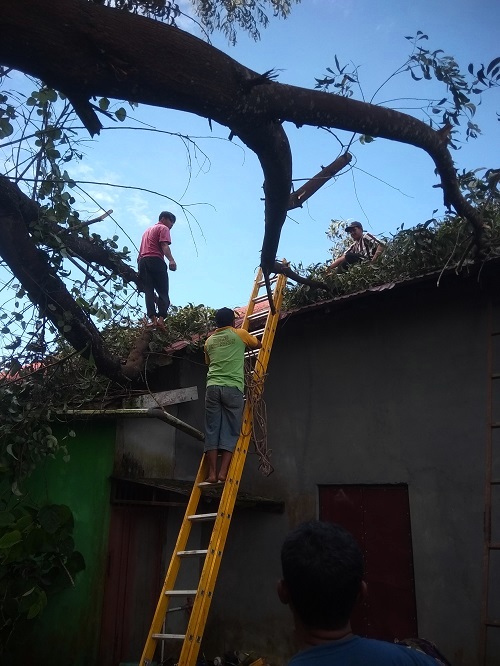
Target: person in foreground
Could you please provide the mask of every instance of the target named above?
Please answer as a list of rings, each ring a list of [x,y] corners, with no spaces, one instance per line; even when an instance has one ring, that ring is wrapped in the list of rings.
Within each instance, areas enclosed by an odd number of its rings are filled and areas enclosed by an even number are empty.
[[[217,329],[205,342],[205,361],[209,365],[205,398],[205,438],[204,447],[208,468],[207,483],[225,482],[231,458],[239,436],[242,422],[244,402],[244,355],[246,346],[257,350],[261,345],[260,340],[245,330],[234,328],[235,318],[234,310],[223,308],[216,311],[215,318]],[[220,449],[221,459],[220,469],[217,475],[217,458]]]
[[[418,650],[379,640],[369,639],[354,635],[351,628],[350,617],[355,604],[366,595],[366,584],[363,580],[363,559],[361,551],[353,537],[347,530],[335,524],[317,521],[311,521],[300,525],[285,538],[281,553],[283,578],[278,585],[278,594],[281,601],[289,605],[293,615],[296,633],[302,648],[289,662],[289,666],[434,666],[441,662]]]

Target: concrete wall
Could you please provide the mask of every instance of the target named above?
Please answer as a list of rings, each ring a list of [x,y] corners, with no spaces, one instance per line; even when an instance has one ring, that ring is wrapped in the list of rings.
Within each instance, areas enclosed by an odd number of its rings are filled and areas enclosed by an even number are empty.
[[[455,666],[476,666],[478,660],[481,608],[485,444],[487,428],[487,302],[474,283],[458,291],[436,286],[388,290],[326,309],[303,311],[280,323],[271,358],[265,392],[268,438],[275,473],[266,479],[259,473],[257,456],[249,455],[241,486],[243,491],[285,501],[285,512],[279,515],[238,508],[234,516],[201,649],[209,659],[227,650],[251,650],[277,664],[285,663],[294,650],[289,610],[279,604],[275,590],[280,575],[279,550],[286,532],[301,521],[318,516],[318,484],[408,484],[419,635],[435,642]],[[134,457],[145,476],[162,476],[194,480],[200,460],[202,444],[162,423],[141,420],[126,425]],[[174,362],[172,388],[198,385],[200,400],[178,405],[171,413],[202,430],[205,371],[202,354],[184,356]],[[180,519],[180,514],[171,529],[173,543]]]
[[[291,653],[291,620],[276,599],[275,587],[279,574],[279,547],[288,529],[303,520],[317,516],[317,488],[319,484],[408,484],[411,516],[419,634],[435,642],[455,666],[477,665],[480,622],[484,493],[484,456],[487,404],[487,326],[485,305],[477,295],[462,293],[459,297],[436,289],[412,295],[406,302],[389,292],[350,304],[330,314],[320,312],[300,313],[280,326],[273,350],[265,392],[268,414],[268,437],[275,473],[267,479],[259,475],[255,459],[249,457],[241,489],[286,500],[285,516],[235,515],[205,638],[209,645],[223,639],[226,649],[255,649],[280,663]]]

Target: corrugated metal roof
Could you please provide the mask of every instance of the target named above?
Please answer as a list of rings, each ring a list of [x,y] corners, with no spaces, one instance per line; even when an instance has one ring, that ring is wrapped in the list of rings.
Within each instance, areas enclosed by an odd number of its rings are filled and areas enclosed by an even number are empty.
[[[376,285],[357,291],[289,309],[280,313],[280,319],[301,313],[331,307],[340,306],[349,301],[375,296],[379,293],[395,289],[406,289],[412,286],[436,280],[436,288],[439,288],[442,278],[463,279],[463,271],[470,268],[475,278],[485,265],[497,271],[500,269],[500,257],[494,257],[480,264],[470,264],[463,269],[462,274],[457,274],[454,268],[432,271],[414,276],[407,277],[380,285]],[[185,348],[189,343],[188,341],[178,341],[164,351],[171,352],[178,351]],[[248,306],[243,306],[234,309],[238,316],[235,323],[236,327],[240,326]],[[256,305],[255,310],[261,310],[268,306],[265,302]],[[194,340],[199,340],[201,336],[197,336]]]

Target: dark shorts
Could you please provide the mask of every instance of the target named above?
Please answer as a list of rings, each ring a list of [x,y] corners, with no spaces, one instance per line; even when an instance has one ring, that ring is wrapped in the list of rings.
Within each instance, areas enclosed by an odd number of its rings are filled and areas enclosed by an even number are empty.
[[[206,387],[205,402],[205,434],[204,451],[213,450],[218,448],[233,452],[236,446],[240,433],[243,415],[244,401],[243,393],[237,387],[220,386],[216,385]]]

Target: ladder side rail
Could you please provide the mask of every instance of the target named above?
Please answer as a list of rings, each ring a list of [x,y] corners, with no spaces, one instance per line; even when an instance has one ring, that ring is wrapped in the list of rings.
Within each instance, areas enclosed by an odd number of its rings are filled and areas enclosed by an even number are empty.
[[[263,275],[262,268],[259,267],[254,283],[242,323],[240,327],[248,332],[249,324],[249,315],[253,314],[255,305],[254,299],[256,298],[260,290],[259,283],[263,279]]]
[[[256,372],[259,379],[266,373],[267,367],[279,319],[279,314],[283,299],[287,278],[284,274],[280,274],[276,286],[273,296],[275,304],[276,311],[274,315],[270,312],[269,313],[262,339],[263,358],[259,353],[254,370],[254,377]]]
[[[193,487],[175,546],[172,555],[161,592],[139,664],[141,666],[146,666],[153,658],[157,643],[157,639],[153,638],[153,634],[160,633],[162,625],[166,616],[170,600],[166,591],[174,588],[175,583],[180,568],[181,560],[177,553],[185,550],[191,532],[192,524],[188,516],[195,514],[201,495],[201,491],[197,484],[202,480],[205,467],[205,457],[203,454],[197,474],[196,480]]]
[[[223,490],[195,598],[179,661],[179,666],[194,666],[198,655],[204,630],[231,521],[252,433],[253,413],[253,401],[249,399],[245,405],[241,431]],[[159,633],[166,616],[170,599],[166,591],[172,591],[180,568],[181,559],[178,553],[185,550],[193,523],[188,517],[195,514],[202,494],[199,485],[205,475],[205,455],[203,455],[181,527],[167,572],[152,624],[139,665],[146,666],[152,662],[159,638],[153,636]],[[253,374],[255,385],[253,389],[256,396],[260,396],[264,388],[258,382],[264,379],[279,317],[279,313],[287,280],[285,275],[280,274],[277,278],[272,296],[277,312],[273,315],[269,312],[267,316]],[[264,282],[262,269],[259,268],[247,309],[241,327],[248,331],[249,325],[249,317],[254,311],[255,301]]]
[[[239,482],[246,458],[251,432],[251,417],[250,408],[248,404],[245,409],[247,415],[243,422],[248,431],[240,438],[238,449],[233,456],[231,466],[221,499],[220,510],[210,541],[209,552],[206,557],[198,589],[199,594],[195,600],[185,640],[177,666],[193,666],[196,662],[207,617],[212,599],[226,541],[233,513],[239,487]]]

